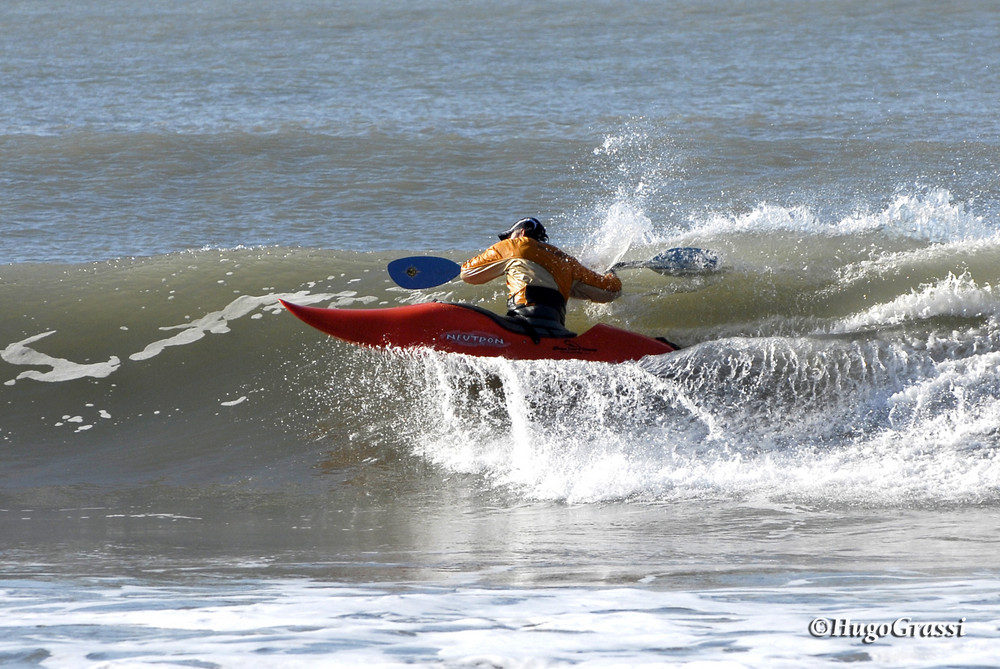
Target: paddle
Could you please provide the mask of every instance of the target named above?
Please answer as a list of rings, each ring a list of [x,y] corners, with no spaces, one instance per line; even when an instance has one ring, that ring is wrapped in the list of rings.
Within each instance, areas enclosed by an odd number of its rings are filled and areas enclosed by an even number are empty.
[[[649,260],[639,261],[625,261],[617,263],[610,268],[612,270],[638,268],[650,269],[664,275],[680,276],[710,272],[718,269],[719,257],[717,253],[713,251],[692,247],[678,247],[662,252]]]
[[[446,283],[457,276],[460,271],[460,265],[446,258],[427,256],[415,256],[396,259],[390,262],[387,268],[390,276],[395,283],[401,287],[413,290],[433,287]]]
[[[414,290],[439,286],[455,278],[460,273],[460,265],[446,258],[430,256],[412,256],[394,260],[389,263],[387,269],[392,280],[401,287]],[[670,276],[682,276],[715,271],[719,263],[719,255],[713,251],[691,247],[682,247],[667,250],[648,260],[640,261],[624,261],[615,264],[610,270],[645,268]]]

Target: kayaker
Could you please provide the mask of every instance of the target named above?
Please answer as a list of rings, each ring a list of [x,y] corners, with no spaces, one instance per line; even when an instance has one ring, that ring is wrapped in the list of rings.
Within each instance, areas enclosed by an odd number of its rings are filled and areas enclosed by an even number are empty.
[[[612,271],[602,275],[587,268],[576,259],[550,244],[544,227],[536,218],[522,218],[498,236],[502,240],[462,265],[460,276],[466,283],[479,285],[505,275],[508,292],[508,317],[529,322],[533,326],[565,331],[566,304],[569,297],[580,298],[602,303],[610,302],[620,295],[622,287],[621,280]]]

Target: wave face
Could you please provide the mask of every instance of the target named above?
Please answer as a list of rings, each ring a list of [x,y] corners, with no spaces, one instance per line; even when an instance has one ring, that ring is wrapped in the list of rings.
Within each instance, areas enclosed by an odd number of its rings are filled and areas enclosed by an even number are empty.
[[[417,352],[367,351],[324,337],[283,312],[278,299],[325,306],[378,307],[432,299],[473,302],[499,309],[501,293],[455,283],[414,294],[393,286],[383,268],[397,254],[274,248],[199,251],[85,264],[17,264],[2,269],[2,302],[10,306],[0,329],[0,398],[6,410],[0,433],[7,455],[2,481],[8,491],[79,485],[117,487],[156,482],[178,485],[301,485],[303,474],[384,467],[386,462],[421,461],[446,473],[478,476],[488,488],[519,498],[588,502],[601,500],[764,499],[806,503],[868,505],[996,503],[1000,497],[1000,433],[1000,240],[986,223],[942,191],[899,197],[882,210],[825,223],[807,209],[761,206],[738,216],[705,215],[682,231],[653,232],[640,209],[610,208],[590,247],[618,257],[647,258],[668,246],[695,245],[720,251],[724,268],[716,273],[678,279],[639,269],[623,272],[628,294],[612,305],[574,305],[569,322],[576,329],[600,321],[676,340],[684,350],[626,365],[511,361]]]

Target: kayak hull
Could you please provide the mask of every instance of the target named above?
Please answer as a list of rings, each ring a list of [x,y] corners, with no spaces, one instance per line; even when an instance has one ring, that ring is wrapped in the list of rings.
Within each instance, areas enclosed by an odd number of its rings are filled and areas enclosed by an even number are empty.
[[[382,348],[428,348],[440,351],[478,356],[526,360],[549,359],[574,359],[614,363],[638,360],[646,356],[673,352],[677,348],[665,341],[602,324],[596,325],[580,335],[569,337],[540,337],[537,332],[517,332],[506,327],[504,318],[474,306],[435,302],[379,309],[347,309],[323,308],[299,305],[281,300],[282,304],[297,317],[314,328],[339,339],[363,346]]]

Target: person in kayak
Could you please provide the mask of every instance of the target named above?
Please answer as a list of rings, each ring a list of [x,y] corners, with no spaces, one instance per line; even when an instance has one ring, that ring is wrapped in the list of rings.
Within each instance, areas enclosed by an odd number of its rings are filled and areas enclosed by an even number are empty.
[[[462,264],[460,276],[464,282],[480,285],[505,275],[509,296],[507,317],[535,326],[572,335],[565,327],[566,301],[571,297],[606,303],[615,299],[621,294],[622,284],[613,271],[601,275],[587,268],[576,259],[550,244],[544,227],[536,218],[522,218],[498,236],[501,241]]]

